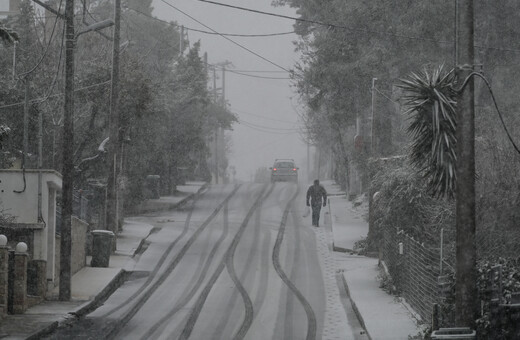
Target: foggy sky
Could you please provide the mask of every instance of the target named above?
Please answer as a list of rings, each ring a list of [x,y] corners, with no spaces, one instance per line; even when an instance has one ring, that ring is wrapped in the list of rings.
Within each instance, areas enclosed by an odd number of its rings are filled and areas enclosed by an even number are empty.
[[[306,160],[306,147],[298,131],[301,124],[298,120],[298,98],[290,86],[291,80],[277,80],[253,78],[227,72],[225,93],[232,112],[236,113],[243,124],[235,124],[232,131],[227,133],[232,137],[230,164],[236,166],[238,179],[250,180],[258,167],[271,167],[275,158],[293,158],[300,167],[304,167]],[[259,14],[251,13],[192,0],[165,0],[169,3],[220,33],[247,34],[266,34],[293,31],[294,21]],[[281,71],[281,69],[242,49],[220,36],[188,31],[190,45],[200,40],[202,53],[207,52],[209,64],[231,61],[233,65],[232,70]],[[292,42],[298,38],[295,34],[269,37],[229,37],[229,38],[286,69],[291,69],[298,59]],[[174,21],[189,28],[204,30],[208,29],[167,5],[160,0],[153,0],[154,15],[163,20]],[[271,0],[218,0],[223,3],[296,17],[295,10],[285,7],[271,7]],[[274,77],[289,77],[284,73],[247,73],[252,75]],[[220,87],[221,79],[219,75],[217,87]]]

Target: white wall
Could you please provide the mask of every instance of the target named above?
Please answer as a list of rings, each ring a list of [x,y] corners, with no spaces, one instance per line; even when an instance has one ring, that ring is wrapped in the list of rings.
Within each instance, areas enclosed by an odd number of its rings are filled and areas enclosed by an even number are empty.
[[[13,216],[15,219],[14,223],[31,224],[35,224],[40,222],[38,219],[38,171],[30,169],[25,171],[25,176],[22,170],[0,170],[0,208],[6,214]],[[47,277],[52,279],[55,266],[54,261],[54,257],[55,245],[54,236],[56,229],[55,223],[56,191],[61,191],[62,179],[60,174],[53,170],[42,170],[42,195],[41,214],[45,226],[34,231],[35,238],[34,243],[34,249],[29,250],[33,255],[33,259],[47,260]]]

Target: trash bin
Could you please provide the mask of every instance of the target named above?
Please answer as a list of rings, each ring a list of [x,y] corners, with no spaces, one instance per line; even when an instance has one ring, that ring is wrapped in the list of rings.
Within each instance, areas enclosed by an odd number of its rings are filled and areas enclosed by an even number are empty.
[[[112,250],[112,243],[115,236],[113,232],[106,230],[93,230],[91,233],[93,238],[92,243],[92,254],[91,267],[103,267],[105,268],[109,266],[109,261]]]
[[[146,198],[149,198],[156,199],[160,198],[160,176],[158,175],[148,175],[145,180]]]
[[[442,339],[459,340],[476,339],[476,331],[469,328],[463,327],[456,328],[441,328],[431,333],[431,339]]]

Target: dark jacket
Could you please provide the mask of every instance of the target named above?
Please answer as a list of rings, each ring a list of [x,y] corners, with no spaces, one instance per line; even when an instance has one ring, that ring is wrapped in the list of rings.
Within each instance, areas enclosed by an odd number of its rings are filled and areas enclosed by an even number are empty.
[[[322,185],[314,186],[316,185],[312,185],[308,188],[306,196],[306,203],[308,207],[309,205],[309,199],[311,199],[311,204],[314,206],[318,206],[322,204],[322,202],[324,207],[326,204],[327,195],[326,191]]]

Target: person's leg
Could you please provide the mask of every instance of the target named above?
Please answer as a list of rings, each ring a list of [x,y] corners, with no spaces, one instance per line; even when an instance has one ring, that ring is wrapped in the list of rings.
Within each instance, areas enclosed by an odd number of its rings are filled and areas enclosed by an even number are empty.
[[[320,218],[321,204],[316,207],[316,227],[319,227],[320,225]]]
[[[313,204],[312,207],[312,224],[314,227],[317,223],[317,219],[316,208]]]
[[[320,215],[321,205],[312,205],[312,215],[313,225],[317,227],[319,226],[319,219]]]

